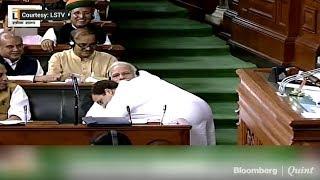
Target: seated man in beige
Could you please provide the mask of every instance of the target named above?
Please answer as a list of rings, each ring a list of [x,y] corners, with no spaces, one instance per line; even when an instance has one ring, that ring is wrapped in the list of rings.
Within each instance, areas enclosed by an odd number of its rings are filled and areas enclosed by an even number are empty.
[[[97,42],[95,34],[90,30],[86,28],[79,28],[72,31],[71,35],[75,44],[72,49],[66,50],[53,54],[49,61],[48,66],[48,75],[58,74],[62,74],[62,80],[69,78],[73,73],[73,75],[77,74],[81,79],[82,82],[90,77],[98,79],[103,79],[107,77],[107,71],[111,64],[118,60],[115,57],[109,54],[104,52],[100,52],[95,50],[97,46]]]
[[[7,82],[7,78],[6,73],[7,71],[4,65],[0,64],[0,116],[0,120],[4,120],[8,119],[13,120],[30,120],[30,116],[31,117],[28,98],[22,87],[16,84]]]

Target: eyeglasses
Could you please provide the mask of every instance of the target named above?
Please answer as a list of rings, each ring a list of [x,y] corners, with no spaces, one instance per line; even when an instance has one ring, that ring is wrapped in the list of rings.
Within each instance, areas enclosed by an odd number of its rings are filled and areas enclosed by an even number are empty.
[[[74,43],[81,48],[83,50],[88,48],[89,46],[90,48],[91,49],[96,49],[97,45],[98,44],[92,44],[78,43]]]

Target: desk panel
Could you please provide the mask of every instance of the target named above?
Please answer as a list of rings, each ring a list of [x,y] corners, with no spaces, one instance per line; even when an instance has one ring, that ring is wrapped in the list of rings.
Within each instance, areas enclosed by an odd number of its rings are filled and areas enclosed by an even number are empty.
[[[130,140],[133,145],[143,145],[163,143],[171,145],[189,145],[190,143],[189,139],[190,137],[189,133],[191,126],[187,125],[160,125],[158,124],[134,125],[126,127],[88,127],[84,125],[62,124],[57,124],[53,122],[49,122],[34,122],[30,123],[25,126],[0,126],[0,145],[89,145],[93,139],[97,138],[100,135],[112,129],[124,134],[129,137]]]

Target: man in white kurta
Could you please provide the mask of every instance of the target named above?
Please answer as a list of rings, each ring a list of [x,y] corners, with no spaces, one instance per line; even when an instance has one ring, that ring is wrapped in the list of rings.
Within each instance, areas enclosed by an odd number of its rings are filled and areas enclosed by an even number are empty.
[[[213,115],[210,107],[205,101],[198,97],[151,74],[145,71],[139,71],[140,75],[128,81],[120,81],[118,86],[115,91],[113,96],[104,109],[99,104],[95,103],[88,112],[86,116],[103,117],[123,117],[128,116],[127,108],[125,107],[129,106],[131,110],[131,114],[132,118],[162,119],[164,124],[173,124],[178,123],[182,120],[186,120],[192,127],[190,134],[190,145],[210,145],[215,144],[215,140],[213,119]],[[166,106],[166,110],[164,115],[164,106]]]
[[[6,71],[6,70],[4,66],[0,64],[0,120],[7,120],[5,119],[13,120],[30,120],[31,116],[29,102],[28,98],[25,92],[22,87],[18,85],[13,83],[7,82]]]

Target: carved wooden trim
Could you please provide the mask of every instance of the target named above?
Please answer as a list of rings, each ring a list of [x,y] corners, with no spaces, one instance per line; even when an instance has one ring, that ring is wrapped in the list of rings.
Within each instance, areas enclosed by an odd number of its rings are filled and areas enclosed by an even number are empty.
[[[313,8],[308,7],[304,7],[303,12],[303,20],[302,25],[303,23],[302,28],[303,30],[308,31],[312,33],[316,33],[317,21],[317,10]]]

